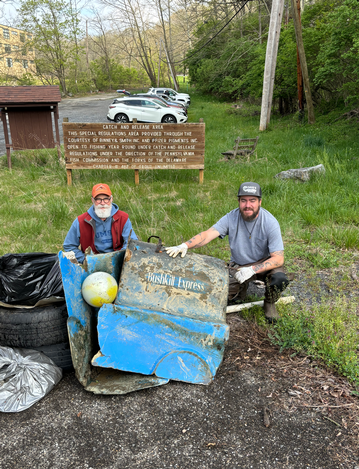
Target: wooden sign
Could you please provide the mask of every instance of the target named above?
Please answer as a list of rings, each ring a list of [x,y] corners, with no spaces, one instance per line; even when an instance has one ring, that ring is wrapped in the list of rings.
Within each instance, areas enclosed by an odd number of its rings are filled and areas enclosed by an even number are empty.
[[[190,124],[134,123],[119,124],[113,123],[102,124],[88,123],[71,123],[63,122],[64,143],[68,185],[72,183],[72,169],[135,169],[135,182],[139,185],[139,170],[158,169],[199,169],[199,182],[203,183],[205,140],[205,126],[203,122]]]

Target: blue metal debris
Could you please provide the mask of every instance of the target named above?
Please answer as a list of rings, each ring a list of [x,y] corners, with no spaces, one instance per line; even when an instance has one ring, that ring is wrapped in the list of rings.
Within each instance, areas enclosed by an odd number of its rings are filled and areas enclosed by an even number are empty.
[[[226,313],[228,286],[228,273],[225,263],[219,259],[190,253],[184,258],[172,258],[163,252],[155,252],[156,245],[135,240],[130,242],[126,251],[97,255],[87,255],[84,267],[74,264],[59,254],[65,293],[69,314],[68,324],[73,361],[78,379],[89,390],[96,392],[121,393],[167,383],[171,379],[194,383],[207,384],[211,382],[223,358],[224,347],[230,330],[226,324]],[[81,285],[86,276],[96,271],[106,271],[119,280],[119,292],[114,304],[103,306],[98,312],[83,301],[81,294]],[[107,373],[110,377],[106,380],[112,383],[105,391],[105,380],[101,376]],[[121,370],[117,376],[112,369]]]

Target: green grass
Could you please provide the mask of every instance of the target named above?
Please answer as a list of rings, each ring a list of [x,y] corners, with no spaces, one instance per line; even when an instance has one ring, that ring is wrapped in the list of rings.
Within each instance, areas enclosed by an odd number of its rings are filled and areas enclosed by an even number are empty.
[[[286,264],[291,271],[304,272],[314,279],[316,270],[337,268],[348,269],[358,259],[359,241],[359,159],[358,121],[340,121],[330,124],[337,115],[317,116],[316,124],[311,126],[290,116],[273,115],[268,130],[259,133],[259,105],[243,103],[242,109],[233,109],[229,103],[201,95],[190,87],[192,103],[189,109],[189,122],[198,122],[202,117],[206,125],[206,140],[204,184],[198,185],[198,170],[164,170],[140,171],[140,185],[135,187],[133,170],[73,170],[73,186],[67,186],[65,167],[58,163],[56,150],[13,152],[12,157],[13,170],[9,172],[5,155],[0,158],[1,183],[0,190],[0,215],[2,222],[0,228],[0,254],[41,251],[46,252],[58,252],[73,220],[90,206],[91,187],[96,183],[104,182],[110,185],[116,202],[124,212],[128,212],[137,235],[144,241],[151,235],[160,236],[166,245],[177,244],[210,227],[226,213],[237,207],[236,193],[242,181],[255,181],[261,184],[263,192],[262,205],[279,220],[285,244]],[[252,155],[250,164],[223,160],[221,152],[233,147],[235,137],[254,137],[258,135],[257,158]],[[322,357],[330,366],[334,364],[354,379],[358,376],[350,372],[356,367],[345,362],[345,353],[338,349],[342,362],[325,347],[324,334],[308,352]],[[275,179],[275,175],[284,170],[321,164],[325,166],[325,174],[315,176],[308,182]],[[228,241],[217,239],[197,252],[228,260],[230,256]],[[295,321],[301,321],[302,308],[297,306],[276,329],[281,345],[289,344],[279,332],[288,328],[287,324],[294,320],[293,330],[297,331]],[[343,320],[338,305],[327,319],[328,325],[337,318],[352,331],[357,331],[357,323]],[[340,303],[342,310],[353,311],[352,305],[358,302],[357,287],[348,304]],[[294,348],[308,347],[300,332]],[[260,313],[255,312],[254,317],[261,323]],[[316,288],[314,281],[307,288]]]
[[[289,348],[299,351],[304,351],[313,357],[323,359],[327,365],[336,369],[359,387],[359,357],[357,352],[358,344],[359,317],[356,312],[356,304],[344,297],[339,297],[334,304],[327,300],[313,306],[309,309],[308,307],[298,309],[295,305],[278,306],[281,311],[281,318],[273,329],[271,336],[273,341],[282,348]]]

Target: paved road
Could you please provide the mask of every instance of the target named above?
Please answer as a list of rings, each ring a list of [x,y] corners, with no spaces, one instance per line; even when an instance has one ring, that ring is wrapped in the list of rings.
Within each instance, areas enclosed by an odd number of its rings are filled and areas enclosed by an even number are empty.
[[[116,97],[116,92],[109,94],[103,94],[80,98],[69,98],[62,100],[59,104],[59,120],[60,140],[63,145],[62,126],[63,118],[68,117],[70,122],[81,122],[104,123],[108,122],[106,117],[109,104],[111,103],[114,97]],[[2,126],[0,126],[0,155],[4,155],[6,151],[4,135]]]

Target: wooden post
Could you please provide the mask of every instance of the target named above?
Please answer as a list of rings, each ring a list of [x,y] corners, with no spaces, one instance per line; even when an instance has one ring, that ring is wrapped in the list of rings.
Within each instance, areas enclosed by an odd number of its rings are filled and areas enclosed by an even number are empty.
[[[296,38],[297,46],[299,54],[302,71],[304,86],[305,93],[308,110],[308,124],[314,124],[315,120],[314,110],[310,87],[308,71],[305,53],[301,26],[297,8],[295,1],[299,2],[301,0],[291,0],[292,6]]]
[[[135,171],[135,185],[139,185],[139,170],[137,169],[133,170]]]
[[[203,184],[204,176],[204,169],[200,169],[199,172],[199,184]],[[200,118],[199,121],[199,123],[204,123],[204,119],[202,118]]]
[[[67,169],[67,183],[70,187],[72,184],[72,171],[71,169]]]
[[[273,91],[273,85],[274,81],[277,55],[280,32],[281,23],[284,4],[284,0],[273,0],[271,13],[269,30],[266,53],[265,66],[263,81],[262,103],[261,110],[260,125],[259,130],[266,130],[268,123],[269,125]]]
[[[1,119],[3,123],[4,133],[6,147],[7,159],[8,165],[8,169],[11,170],[12,169],[11,154],[11,145],[10,145],[8,129],[6,115],[6,110],[5,112],[1,112]]]
[[[200,169],[199,172],[199,184],[203,184],[204,176],[204,169]]]
[[[55,128],[56,140],[56,144],[59,162],[61,161],[61,155],[60,138],[58,121],[59,117],[58,106],[58,102],[55,106],[54,113]]]

